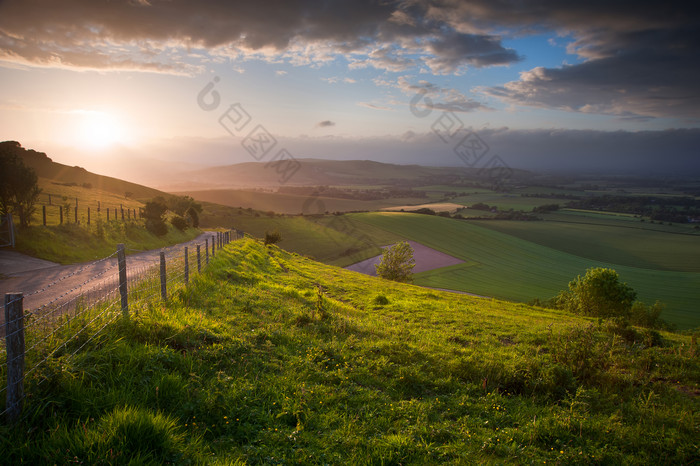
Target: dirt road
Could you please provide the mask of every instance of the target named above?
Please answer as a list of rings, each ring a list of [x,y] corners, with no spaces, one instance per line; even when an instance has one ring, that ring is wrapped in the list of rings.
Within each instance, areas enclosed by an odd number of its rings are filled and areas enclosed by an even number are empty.
[[[69,301],[89,290],[97,290],[110,286],[118,280],[118,273],[116,252],[110,257],[92,262],[68,265],[61,265],[9,251],[0,250],[0,293],[3,297],[7,293],[20,292],[24,294],[24,310],[35,310],[49,303],[53,306]],[[127,249],[127,271],[129,276],[159,260],[160,249],[132,253]],[[210,232],[202,234],[190,241],[165,248],[166,260],[183,254],[184,246],[190,246],[190,250],[196,249],[196,243],[201,245],[203,255],[205,239],[208,238],[210,248],[215,234]],[[0,312],[0,323],[4,323],[4,312]]]

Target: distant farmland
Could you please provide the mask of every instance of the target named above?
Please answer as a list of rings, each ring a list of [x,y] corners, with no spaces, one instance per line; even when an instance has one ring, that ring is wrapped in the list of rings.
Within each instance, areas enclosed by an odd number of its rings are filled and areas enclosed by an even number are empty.
[[[286,214],[322,214],[326,212],[372,211],[387,207],[409,204],[419,204],[425,202],[425,198],[394,198],[368,201],[325,197],[320,196],[316,197],[251,190],[215,189],[217,190],[210,190],[181,192],[176,194],[192,196],[195,200],[210,202],[232,207],[250,208],[262,211],[270,211]]]
[[[470,222],[415,214],[395,213],[350,214],[353,221],[374,226],[403,236],[466,261],[462,264],[415,275],[415,284],[465,291],[515,301],[529,301],[535,298],[550,298],[566,287],[569,281],[590,267],[599,266],[614,268],[638,293],[640,300],[650,304],[658,299],[668,305],[663,318],[684,328],[700,325],[700,315],[697,304],[700,300],[700,272],[669,271],[625,265],[582,257],[476,225]],[[607,248],[618,251],[620,256],[624,255],[626,246],[618,241],[606,242],[604,234],[595,239]],[[688,262],[678,258],[677,267],[688,267]],[[698,257],[698,250],[688,251],[688,257]],[[663,247],[662,243],[656,247],[658,255],[663,255]],[[675,250],[674,244],[667,244],[669,255]],[[669,256],[666,267],[674,266]]]

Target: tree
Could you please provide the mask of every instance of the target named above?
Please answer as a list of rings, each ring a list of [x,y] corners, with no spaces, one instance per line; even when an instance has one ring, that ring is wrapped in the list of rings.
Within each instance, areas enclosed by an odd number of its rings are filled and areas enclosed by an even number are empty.
[[[12,213],[18,216],[20,227],[27,227],[36,208],[36,203],[41,190],[38,186],[38,179],[34,170],[24,165],[19,155],[24,150],[18,142],[12,141],[0,142],[0,215],[6,215]]]
[[[153,200],[146,203],[144,209],[145,225],[148,231],[158,236],[164,236],[167,232],[167,226],[164,221],[164,216],[167,210],[165,203],[161,197],[158,197]]]
[[[599,268],[588,268],[584,277],[579,276],[568,284],[569,290],[562,291],[556,298],[559,307],[563,308],[575,313],[599,317],[629,317],[634,302],[636,298],[636,293],[628,284],[620,282],[618,273],[613,269],[598,267]]]
[[[411,246],[406,242],[400,242],[384,250],[380,264],[375,265],[376,271],[378,276],[387,279],[395,281],[408,283],[412,282],[412,270],[415,265],[415,261],[413,257],[414,252]]]

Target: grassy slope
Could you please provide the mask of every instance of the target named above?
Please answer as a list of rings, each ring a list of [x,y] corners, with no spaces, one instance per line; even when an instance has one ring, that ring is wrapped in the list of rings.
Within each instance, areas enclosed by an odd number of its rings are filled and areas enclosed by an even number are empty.
[[[625,266],[604,261],[588,259],[563,252],[478,226],[466,221],[459,221],[437,217],[395,213],[373,213],[369,214],[352,214],[350,218],[396,233],[464,260],[468,263],[418,274],[415,281],[422,285],[460,290],[518,301],[528,301],[536,297],[545,299],[554,296],[560,290],[565,289],[569,281],[592,266],[614,267],[620,274],[638,293],[641,300],[652,304],[657,298],[668,305],[663,318],[685,328],[698,326],[700,322],[697,305],[700,300],[700,273],[662,271]]]
[[[200,229],[188,229],[182,232],[169,225],[169,231],[165,236],[157,237],[145,229],[143,220],[115,221],[114,209],[123,205],[124,209],[138,209],[143,203],[97,188],[87,188],[80,186],[65,186],[45,178],[40,178],[40,186],[44,192],[40,195],[38,208],[33,217],[29,228],[18,230],[16,240],[16,250],[32,256],[64,264],[94,260],[108,256],[115,251],[117,243],[125,243],[128,248],[142,250],[159,248],[187,241],[201,233]],[[64,225],[59,225],[59,206],[69,201],[71,208],[70,214],[64,211]],[[47,205],[47,226],[43,227],[41,205]],[[73,208],[77,197],[79,207],[78,218],[79,223],[75,224]],[[91,207],[91,224],[87,225],[87,206]],[[110,222],[106,222],[106,208],[110,209]],[[100,200],[101,213],[97,212],[97,200]],[[51,206],[48,205],[48,194],[51,194]]]
[[[697,349],[686,335],[664,334],[664,347],[632,344],[584,319],[521,305],[440,292],[384,281],[327,266],[248,240],[230,244],[203,275],[194,277],[189,289],[178,291],[168,304],[135,309],[140,314],[87,344],[87,349],[73,357],[59,356],[28,380],[27,418],[17,428],[0,427],[4,463],[83,462],[91,464],[189,462],[205,463],[405,464],[536,463],[575,464],[681,464],[700,460],[697,436],[700,408],[696,395],[700,378]],[[76,338],[65,353],[84,342]],[[319,308],[317,285],[323,290]],[[377,304],[379,295],[388,303]]]
[[[200,218],[202,227],[219,226],[241,230],[258,238],[263,238],[266,232],[279,231],[283,237],[279,246],[287,250],[307,256],[326,263],[341,266],[345,266],[381,254],[380,246],[392,242],[401,237],[372,227],[361,226],[362,230],[346,216],[317,216],[292,217],[275,215],[271,217],[267,215],[210,203],[203,203],[204,211]]]

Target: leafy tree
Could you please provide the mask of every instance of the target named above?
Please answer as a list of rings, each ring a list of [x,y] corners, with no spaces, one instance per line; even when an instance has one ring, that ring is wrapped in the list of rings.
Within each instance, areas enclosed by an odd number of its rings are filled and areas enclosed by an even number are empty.
[[[375,265],[377,276],[390,280],[407,283],[412,282],[412,270],[415,265],[415,261],[413,257],[414,252],[411,246],[406,242],[400,242],[384,250],[380,264]]]
[[[598,267],[599,268],[588,268],[584,277],[579,276],[568,284],[569,289],[561,292],[556,299],[559,308],[563,308],[575,313],[599,317],[629,317],[634,302],[636,298],[636,293],[628,284],[620,282],[618,273],[613,269]]]
[[[201,204],[200,206],[200,210],[199,211],[193,206],[192,206],[186,211],[186,215],[189,220],[188,220],[192,227],[195,228],[199,227],[199,212],[201,212]]]
[[[5,215],[12,213],[18,216],[21,228],[29,226],[31,215],[36,211],[36,202],[41,191],[38,185],[38,179],[34,170],[25,166],[19,155],[24,150],[18,142],[12,141],[0,142],[0,214]]]
[[[164,216],[167,210],[167,207],[162,197],[158,197],[153,200],[146,203],[143,210],[144,214],[146,228],[152,233],[158,236],[164,236],[167,232],[167,226],[164,220]]]
[[[171,218],[170,223],[176,228],[181,231],[182,231],[186,230],[189,226],[189,224],[187,220],[183,217],[178,215],[176,215]]]

